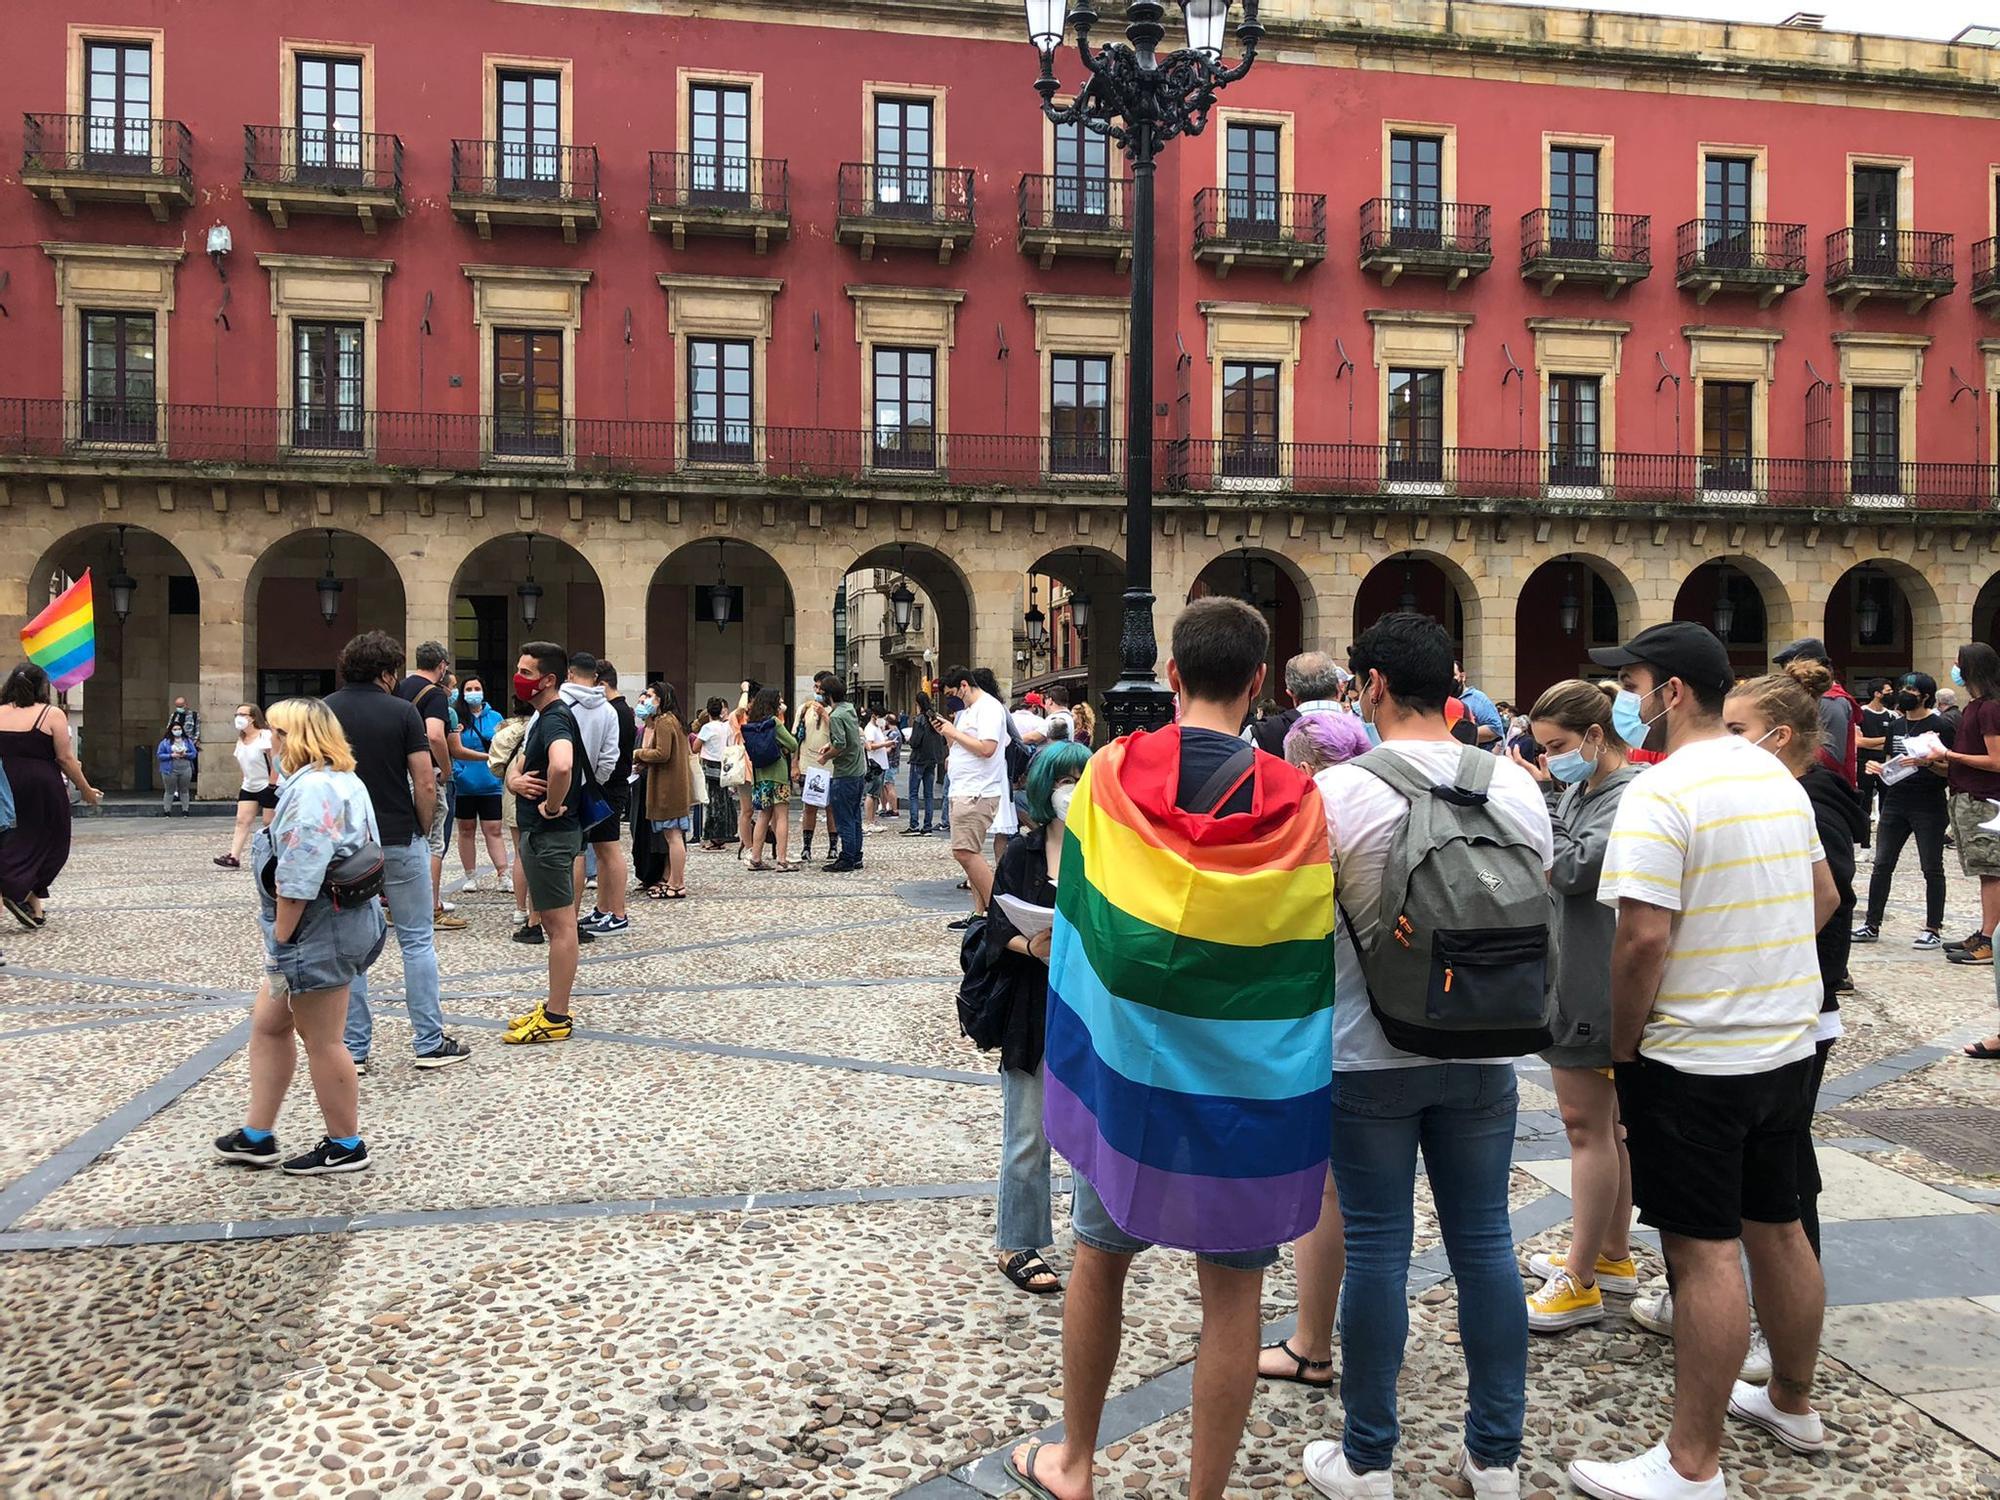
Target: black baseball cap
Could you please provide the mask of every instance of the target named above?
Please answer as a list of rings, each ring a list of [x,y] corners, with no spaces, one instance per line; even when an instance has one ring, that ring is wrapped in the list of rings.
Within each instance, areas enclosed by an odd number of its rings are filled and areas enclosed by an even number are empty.
[[[1736,677],[1723,644],[1709,629],[1695,622],[1676,621],[1643,630],[1623,646],[1589,650],[1590,659],[1599,666],[1616,669],[1638,664],[1648,665],[1695,686],[1726,690],[1734,685]]]
[[[1823,641],[1815,637],[1805,637],[1791,643],[1778,652],[1773,659],[1776,665],[1783,667],[1795,660],[1802,659],[1832,666],[1831,658]]]

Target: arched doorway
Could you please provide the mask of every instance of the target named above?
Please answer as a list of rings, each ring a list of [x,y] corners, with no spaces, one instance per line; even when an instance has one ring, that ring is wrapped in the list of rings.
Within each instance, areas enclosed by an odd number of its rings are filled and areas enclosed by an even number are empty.
[[[96,525],[73,532],[46,551],[30,575],[27,619],[40,612],[52,598],[90,569],[93,583],[95,670],[91,677],[63,695],[81,761],[92,783],[108,791],[150,793],[156,786],[154,752],[174,699],[179,695],[205,714],[201,735],[212,753],[227,754],[229,704],[202,698],[200,588],[193,568],[177,547],[156,533],[135,525]],[[236,685],[217,685],[225,696],[242,691]]]
[[[1075,545],[1045,554],[1031,565],[1023,620],[1031,659],[1014,680],[1017,694],[1061,684],[1073,701],[1098,701],[1119,679],[1123,619],[1124,559],[1103,548]],[[1043,615],[1039,633],[1027,618],[1038,610]]]
[[[1982,586],[1976,599],[1972,617],[1972,639],[2000,648],[2000,573],[1995,573]]]
[[[792,590],[783,568],[764,550],[733,538],[719,537],[688,543],[664,558],[649,584],[646,608],[646,677],[671,683],[691,720],[694,710],[714,696],[734,708],[743,682],[780,686],[789,701],[794,695]]]
[[[877,707],[907,715],[926,682],[951,665],[982,665],[974,659],[971,588],[953,560],[936,549],[921,544],[887,544],[859,555],[849,567],[833,603],[835,662],[810,666],[811,671],[826,665],[843,674],[856,708]],[[1003,663],[989,663],[1004,678]]]
[[[341,646],[361,631],[380,630],[402,639],[408,626],[403,582],[392,560],[372,542],[349,531],[322,529],[297,532],[270,547],[254,564],[247,583],[244,642],[248,696],[262,706],[290,696],[322,696],[336,687],[336,663]]]
[[[1271,629],[1271,654],[1264,693],[1274,699],[1281,699],[1284,663],[1305,649],[1307,641],[1317,636],[1317,601],[1310,585],[1287,558],[1244,543],[1240,538],[1238,546],[1208,563],[1197,577],[1186,602],[1206,597],[1234,597],[1246,601],[1262,613]]]
[[[1356,636],[1390,612],[1412,612],[1427,615],[1441,623],[1450,635],[1461,662],[1465,655],[1469,586],[1455,568],[1449,572],[1434,558],[1407,552],[1377,564],[1368,572],[1357,592],[1353,625]]]
[[[556,641],[571,651],[605,651],[605,604],[601,582],[584,555],[558,538],[538,533],[514,533],[483,542],[462,562],[454,576],[452,638],[447,644],[461,676],[476,672],[488,682],[509,682],[523,643],[534,640]],[[405,641],[406,650],[418,643]]]
[[[1824,638],[1840,681],[1850,687],[1880,677],[1893,677],[1914,669],[1929,672],[1946,686],[1948,644],[1925,640],[1938,629],[1924,627],[1939,614],[1929,582],[1900,561],[1869,558],[1837,579],[1826,599]]]
[[[1636,593],[1624,575],[1604,559],[1573,554],[1542,564],[1522,584],[1516,608],[1515,693],[1524,712],[1549,687],[1568,678],[1594,679],[1606,675],[1588,659],[1590,649],[1615,645],[1631,633],[1631,622],[1636,616]]]
[[[1747,558],[1735,557],[1706,561],[1691,572],[1677,591],[1672,618],[1702,624],[1714,632],[1727,649],[1733,670],[1740,676],[1753,676],[1768,670],[1773,651],[1784,642],[1774,643],[1770,626],[1775,601],[1783,601],[1782,588],[1769,570]]]

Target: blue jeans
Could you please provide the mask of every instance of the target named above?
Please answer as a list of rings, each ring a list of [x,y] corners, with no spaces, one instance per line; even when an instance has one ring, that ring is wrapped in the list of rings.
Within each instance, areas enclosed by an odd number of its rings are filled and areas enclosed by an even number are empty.
[[[918,829],[918,804],[920,795],[924,803],[922,832],[932,832],[935,818],[935,786],[938,770],[935,766],[919,766],[912,764],[909,769],[908,786],[908,827],[913,830]]]
[[[995,1248],[1004,1251],[1039,1250],[1054,1243],[1051,1210],[1051,1156],[1043,1121],[1044,1076],[1040,1068],[1032,1073],[1003,1067],[1000,1074],[1003,1109],[1003,1143],[998,1199]]]
[[[937,768],[939,825],[943,832],[948,834],[950,830],[949,807],[949,777],[945,767],[941,766]]]
[[[420,834],[405,846],[385,845],[384,899],[389,905],[392,923],[403,960],[406,1003],[412,1028],[413,1051],[420,1056],[435,1050],[443,1039],[438,967],[434,943],[430,850],[427,835]],[[343,1042],[356,1062],[369,1057],[372,1043],[372,1017],[368,1000],[368,976],[364,970],[353,978]]]
[[[1469,1377],[1464,1446],[1481,1467],[1512,1467],[1520,1456],[1529,1329],[1508,1214],[1508,1187],[1518,1091],[1511,1066],[1455,1064],[1333,1074],[1332,1161],[1346,1232],[1347,1267],[1340,1297],[1341,1356],[1340,1387],[1345,1416],[1344,1447],[1349,1464],[1357,1473],[1390,1469],[1398,1436],[1396,1389],[1408,1332],[1407,1280],[1412,1250],[1414,1178],[1418,1151],[1422,1151],[1459,1300],[1458,1325]]]
[[[863,840],[861,812],[864,784],[864,777],[833,777],[830,784],[829,810],[840,845],[839,864],[847,868],[856,868],[862,864]]]

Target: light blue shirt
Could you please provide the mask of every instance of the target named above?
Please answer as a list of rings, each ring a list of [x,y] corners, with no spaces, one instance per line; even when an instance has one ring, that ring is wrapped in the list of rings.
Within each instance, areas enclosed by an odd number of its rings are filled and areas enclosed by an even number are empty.
[[[352,773],[331,771],[319,766],[308,766],[284,779],[269,833],[276,860],[276,895],[306,902],[319,898],[330,864],[379,839],[371,800],[363,783]]]
[[[1504,740],[1507,728],[1492,699],[1477,688],[1467,686],[1459,696],[1468,713],[1478,726],[1492,730],[1497,738]]]

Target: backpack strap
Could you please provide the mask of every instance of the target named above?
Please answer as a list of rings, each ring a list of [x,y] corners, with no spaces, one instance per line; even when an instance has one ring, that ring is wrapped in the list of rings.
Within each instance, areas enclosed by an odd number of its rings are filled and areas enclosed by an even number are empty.
[[[1378,778],[1413,803],[1430,794],[1436,787],[1428,774],[1420,770],[1402,756],[1384,746],[1377,746],[1349,763]]]
[[[1460,762],[1454,788],[1461,793],[1479,797],[1483,800],[1490,789],[1494,774],[1496,758],[1492,753],[1471,746],[1461,748]]]
[[[1192,810],[1211,815],[1228,800],[1253,773],[1257,748],[1253,745],[1245,745],[1236,751],[1208,778],[1194,798]]]

